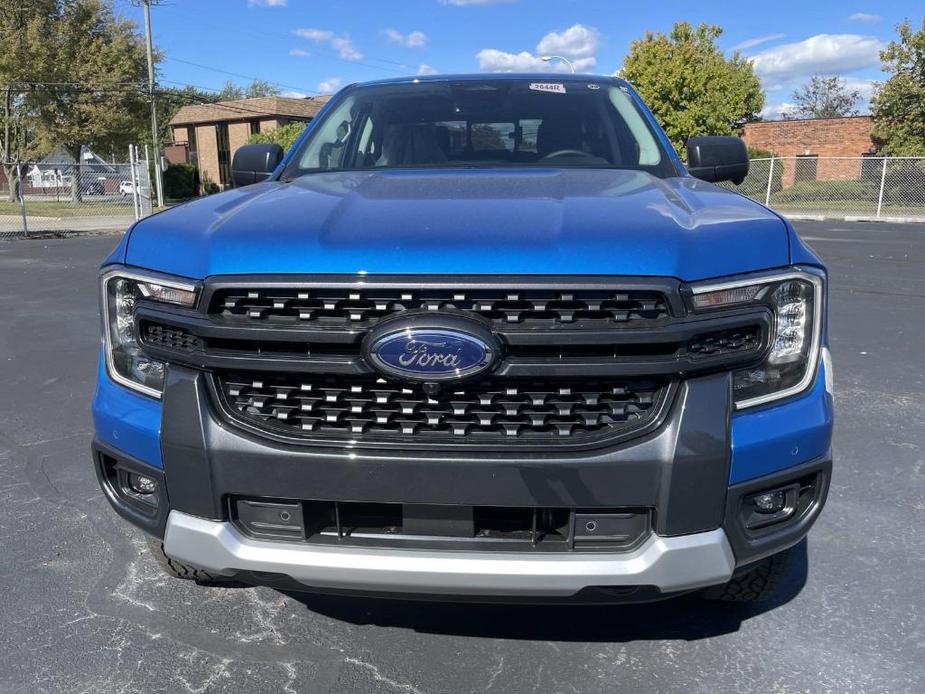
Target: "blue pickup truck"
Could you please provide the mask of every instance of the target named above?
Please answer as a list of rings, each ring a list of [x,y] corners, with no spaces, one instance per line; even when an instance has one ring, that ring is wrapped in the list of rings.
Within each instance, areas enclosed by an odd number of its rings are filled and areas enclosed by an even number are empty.
[[[748,602],[771,597],[825,502],[831,472],[832,370],[826,338],[826,269],[783,217],[714,182],[741,182],[749,169],[745,148],[736,137],[691,137],[685,166],[631,85],[617,78],[574,75],[463,75],[382,81],[346,87],[329,102],[287,154],[275,145],[244,145],[231,162],[234,189],[156,214],[133,225],[100,270],[102,333],[92,453],[100,484],[115,511],[148,534],[151,552],[173,576],[220,583],[227,580],[291,589],[474,601],[641,602],[697,591],[709,598]]]

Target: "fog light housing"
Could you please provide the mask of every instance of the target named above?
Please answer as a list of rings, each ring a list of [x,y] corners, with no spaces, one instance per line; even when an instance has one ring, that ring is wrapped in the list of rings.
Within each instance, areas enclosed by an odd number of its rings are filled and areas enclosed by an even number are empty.
[[[769,526],[787,521],[794,516],[798,507],[800,488],[799,484],[790,484],[786,486],[765,490],[745,497],[742,512],[743,521],[746,528],[752,530]]]
[[[150,477],[132,472],[128,474],[128,487],[135,493],[144,496],[150,495],[155,493],[157,489],[157,482]]]
[[[783,510],[786,504],[786,498],[784,490],[775,490],[757,495],[751,499],[756,511],[762,514],[769,514],[778,513]]]

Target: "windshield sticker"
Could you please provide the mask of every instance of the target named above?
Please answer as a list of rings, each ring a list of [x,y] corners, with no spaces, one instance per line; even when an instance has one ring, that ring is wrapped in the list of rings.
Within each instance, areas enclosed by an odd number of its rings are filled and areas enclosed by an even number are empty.
[[[529,90],[565,94],[566,90],[564,83],[544,83],[534,82],[529,85]]]

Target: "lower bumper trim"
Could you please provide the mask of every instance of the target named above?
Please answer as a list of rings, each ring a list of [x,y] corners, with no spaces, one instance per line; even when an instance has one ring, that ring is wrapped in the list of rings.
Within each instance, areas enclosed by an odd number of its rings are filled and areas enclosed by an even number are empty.
[[[501,596],[505,595],[565,597],[595,586],[653,586],[665,594],[723,583],[731,577],[736,561],[723,529],[675,537],[650,536],[641,546],[630,552],[599,554],[521,554],[501,552],[474,552],[331,547],[252,539],[240,534],[230,523],[208,520],[173,510],[168,517],[164,544],[166,553],[178,560],[228,577],[239,571],[283,574],[310,588],[441,595]]]

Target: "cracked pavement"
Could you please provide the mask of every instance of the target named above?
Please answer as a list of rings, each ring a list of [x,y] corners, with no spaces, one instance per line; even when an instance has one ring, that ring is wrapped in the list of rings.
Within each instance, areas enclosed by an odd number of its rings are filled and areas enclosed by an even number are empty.
[[[707,604],[690,597],[657,604],[621,607],[475,606],[280,593],[268,588],[213,588],[167,577],[147,554],[143,536],[113,514],[99,491],[90,462],[90,401],[95,375],[98,338],[96,267],[117,241],[115,236],[0,242],[0,544],[0,693],[39,692],[298,692],[423,693],[440,692],[745,692],[920,692],[925,690],[925,532],[925,355],[925,229],[920,226],[801,223],[800,231],[829,263],[831,274],[831,338],[837,385],[836,468],[828,506],[809,539],[808,560],[774,604],[745,607]]]

